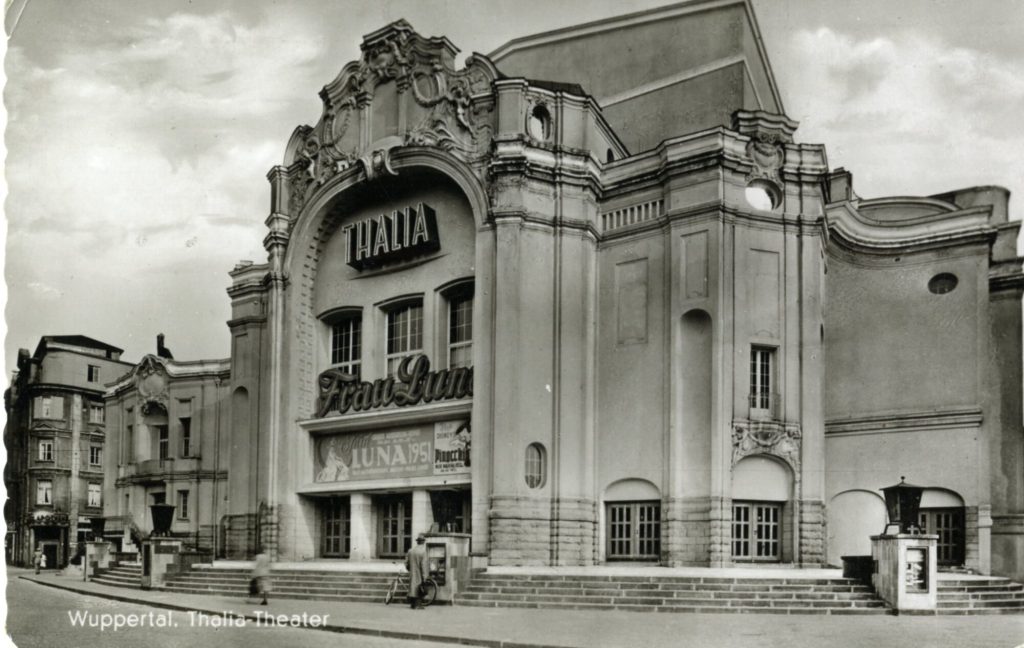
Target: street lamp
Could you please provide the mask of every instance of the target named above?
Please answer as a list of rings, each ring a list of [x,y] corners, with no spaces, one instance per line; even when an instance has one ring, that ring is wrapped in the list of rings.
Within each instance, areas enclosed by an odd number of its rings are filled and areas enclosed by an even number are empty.
[[[905,483],[905,477],[901,475],[901,483],[881,489],[884,495],[888,518],[888,522],[883,530],[882,535],[886,534],[890,526],[896,525],[900,533],[915,534],[920,532],[918,517],[922,495],[924,488],[919,486]]]

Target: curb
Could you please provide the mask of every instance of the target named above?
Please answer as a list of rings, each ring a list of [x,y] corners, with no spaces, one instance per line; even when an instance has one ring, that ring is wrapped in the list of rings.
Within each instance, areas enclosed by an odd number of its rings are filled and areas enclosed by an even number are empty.
[[[444,643],[491,648],[572,648],[561,644],[545,644],[504,640],[493,640],[390,630],[341,625],[324,625],[313,627],[304,627],[300,629],[428,642]],[[17,578],[36,584],[78,594],[157,608],[183,612],[197,612],[217,615],[222,614],[223,610],[214,610],[159,601],[148,600],[104,592],[89,591],[66,585],[35,579],[27,575],[21,575]],[[248,621],[257,622],[257,616],[249,614],[238,614]]]

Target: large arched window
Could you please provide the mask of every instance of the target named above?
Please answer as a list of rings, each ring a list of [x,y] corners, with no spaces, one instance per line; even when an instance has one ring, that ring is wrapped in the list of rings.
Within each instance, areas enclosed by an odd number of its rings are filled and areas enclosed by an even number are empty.
[[[531,488],[539,488],[543,486],[546,480],[546,453],[543,445],[536,443],[532,443],[526,448],[525,463],[525,480],[527,485]]]

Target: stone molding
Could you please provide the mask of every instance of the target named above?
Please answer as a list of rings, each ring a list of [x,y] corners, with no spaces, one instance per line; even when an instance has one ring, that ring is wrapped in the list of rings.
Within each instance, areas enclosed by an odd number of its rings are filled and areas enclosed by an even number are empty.
[[[825,424],[825,435],[836,436],[891,433],[930,430],[976,428],[982,424],[984,418],[981,408],[959,408],[942,411],[931,410],[912,412],[903,412],[827,420]]]

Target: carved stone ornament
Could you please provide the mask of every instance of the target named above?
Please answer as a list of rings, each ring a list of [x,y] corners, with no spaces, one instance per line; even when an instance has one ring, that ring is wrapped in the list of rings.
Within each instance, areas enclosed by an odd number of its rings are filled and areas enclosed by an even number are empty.
[[[781,191],[782,185],[781,169],[785,161],[785,151],[776,134],[763,132],[755,135],[747,145],[746,152],[753,164],[751,171],[747,175],[746,179],[748,183],[758,178],[774,183]]]
[[[359,161],[370,179],[392,173],[387,150],[397,146],[435,146],[471,164],[482,162],[490,153],[494,102],[492,83],[499,73],[488,59],[478,56],[469,56],[463,69],[455,70],[454,58],[458,50],[445,38],[426,38],[416,33],[406,21],[399,20],[363,38],[361,58],[346,65],[336,79],[322,89],[323,113],[316,126],[299,128],[294,136],[284,163],[289,170],[289,208],[293,216],[298,214],[314,190]],[[373,139],[370,115],[382,110],[395,116],[397,132],[393,130],[387,145]],[[394,105],[378,105],[373,102],[381,85],[395,83]]]
[[[771,421],[756,421],[740,420],[733,422],[733,442],[732,463],[733,467],[741,459],[748,456],[762,454],[772,455],[783,459],[791,466],[795,473],[799,475],[800,461],[800,454],[802,435],[799,425],[782,423]]]
[[[169,399],[168,388],[168,374],[163,364],[156,356],[146,355],[136,370],[135,377],[136,386],[141,404],[142,415],[148,415],[162,412],[167,413]]]

